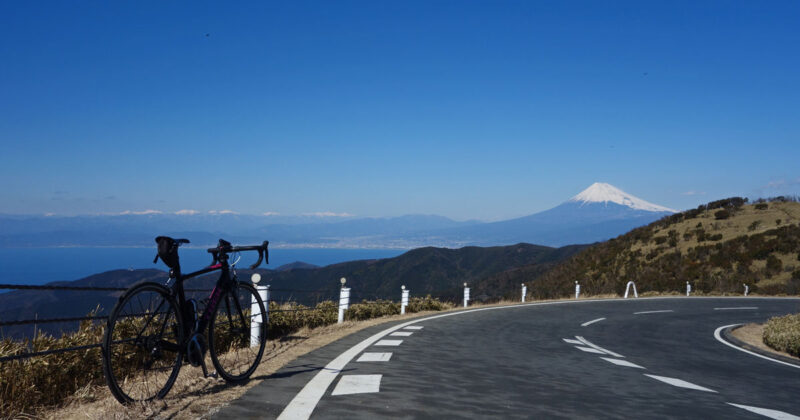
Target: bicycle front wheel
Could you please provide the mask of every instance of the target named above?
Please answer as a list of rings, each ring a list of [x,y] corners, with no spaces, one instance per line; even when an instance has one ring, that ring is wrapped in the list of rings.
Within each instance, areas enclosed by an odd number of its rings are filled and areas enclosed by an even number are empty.
[[[256,290],[251,284],[243,283],[237,283],[234,287],[223,293],[211,318],[209,330],[209,347],[211,359],[219,375],[227,381],[234,382],[245,380],[255,371],[262,357],[266,343],[267,315],[264,302]]]
[[[114,397],[123,404],[150,400],[164,397],[175,382],[181,366],[181,356],[180,345],[183,341],[183,327],[176,303],[165,286],[149,282],[136,285],[126,291],[115,306],[108,320],[102,344],[103,368],[107,383]]]

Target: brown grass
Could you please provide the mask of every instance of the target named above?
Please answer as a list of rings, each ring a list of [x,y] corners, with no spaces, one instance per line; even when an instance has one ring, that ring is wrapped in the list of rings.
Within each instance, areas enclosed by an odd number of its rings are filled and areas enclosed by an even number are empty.
[[[797,357],[785,352],[774,349],[765,344],[763,339],[764,333],[764,324],[749,323],[733,330],[731,334],[738,339],[752,346],[770,353],[792,358],[800,361],[800,358]]]

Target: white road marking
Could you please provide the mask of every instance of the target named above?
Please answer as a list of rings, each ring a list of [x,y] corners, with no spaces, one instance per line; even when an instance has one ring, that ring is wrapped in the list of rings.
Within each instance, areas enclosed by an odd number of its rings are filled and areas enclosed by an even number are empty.
[[[388,335],[393,336],[404,336],[402,337],[410,336],[414,333],[410,331],[397,331],[399,332],[394,332]]]
[[[361,356],[356,362],[386,362],[390,360],[392,353],[390,352],[364,352]]]
[[[584,345],[591,347],[612,356],[620,358],[624,358],[624,356],[596,345],[590,342],[581,336],[576,336],[577,339],[581,341]]]
[[[697,390],[707,392],[717,393],[718,392],[686,381],[675,378],[644,374],[644,375],[649,377],[663,382],[674,386],[683,388]]]
[[[576,346],[574,347],[585,352],[593,353],[597,354],[601,354],[605,355],[606,353],[602,351],[590,347],[586,347]]]
[[[387,328],[361,341],[338,356],[330,362],[312,378],[284,409],[278,419],[308,419],[316,407],[319,401],[344,367],[359,354],[378,340],[390,333],[424,321],[446,317],[473,313],[483,311],[502,310],[535,306],[566,305],[600,302],[606,302],[623,301],[623,298],[603,299],[570,300],[550,302],[542,302],[472,309],[436,315],[410,321]],[[749,299],[793,300],[797,298],[756,298]],[[645,298],[641,300],[661,300],[676,299],[671,297],[662,298]],[[717,299],[715,298],[696,297],[692,299]]]
[[[408,326],[403,329],[412,330],[420,330],[424,328],[423,326]]]
[[[714,308],[714,310],[756,310],[759,308],[757,307],[722,307],[718,308]]]
[[[624,360],[610,358],[602,357],[600,358],[616,365],[635,368],[646,369],[643,367],[635,364]]]
[[[776,410],[742,405],[731,403],[726,403],[728,404],[763,416],[778,420],[800,420],[800,417],[784,412]]]
[[[331,394],[332,396],[341,395],[371,393],[379,392],[382,375],[379,374],[375,375],[343,375],[339,382]]]
[[[607,318],[598,318],[581,324],[582,327],[585,327],[594,323],[602,321],[606,319]]]
[[[717,328],[714,333],[714,337],[719,341],[724,344],[730,347],[757,357],[777,363],[796,368],[800,369],[800,366],[771,358],[748,350],[737,346],[724,340],[721,336],[721,331],[727,328],[737,326],[743,324],[732,324]]]
[[[650,311],[634,312],[635,315],[641,314],[645,314],[662,313],[674,312],[674,310],[656,310],[654,311]]]
[[[404,341],[402,340],[380,340],[373,345],[378,346],[398,346]]]

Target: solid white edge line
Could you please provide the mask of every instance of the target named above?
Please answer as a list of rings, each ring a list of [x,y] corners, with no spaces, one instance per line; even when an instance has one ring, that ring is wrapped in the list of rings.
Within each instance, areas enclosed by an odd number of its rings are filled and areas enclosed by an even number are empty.
[[[750,406],[731,403],[729,402],[725,403],[751,412],[757,414],[777,420],[800,420],[800,417],[784,412],[776,410]]]
[[[648,311],[636,312],[632,313],[635,315],[642,314],[664,313],[673,312],[675,311],[673,310],[657,310],[653,311]]]
[[[373,343],[388,334],[404,327],[428,320],[445,317],[481,311],[517,308],[532,306],[543,306],[552,305],[623,301],[623,297],[615,299],[601,299],[569,300],[549,302],[540,302],[466,310],[423,318],[396,325],[379,332],[357,344],[338,356],[312,378],[285,408],[278,418],[286,420],[291,419],[308,419],[327,389],[347,363]],[[787,297],[747,297],[751,300],[797,300],[797,298]],[[657,300],[684,299],[684,297],[654,297],[650,298],[641,298],[638,300]],[[694,297],[693,300],[714,299],[726,299],[723,297]]]
[[[742,325],[744,324],[732,324],[730,325],[722,326],[716,329],[714,333],[714,337],[720,342],[730,347],[749,354],[760,358],[791,367],[800,369],[800,366],[771,358],[748,350],[737,346],[725,340],[721,336],[721,331],[727,328]]]
[[[594,323],[602,321],[606,319],[606,318],[602,317],[604,318],[600,318],[589,321],[582,324],[580,325],[583,327],[585,327]]]
[[[624,356],[620,354],[614,352],[601,347],[590,342],[581,336],[576,336],[576,338],[588,346],[596,349],[609,355],[620,358],[624,358]]]

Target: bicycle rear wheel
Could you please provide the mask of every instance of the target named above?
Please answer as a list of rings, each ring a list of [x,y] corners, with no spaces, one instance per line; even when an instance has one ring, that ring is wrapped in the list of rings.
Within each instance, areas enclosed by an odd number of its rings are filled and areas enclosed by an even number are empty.
[[[264,351],[266,341],[267,319],[264,303],[254,287],[250,283],[237,283],[233,288],[223,293],[210,321],[209,332],[209,348],[212,361],[219,375],[227,381],[234,382],[245,380],[254,372],[260,361]]]
[[[124,404],[164,397],[175,382],[181,366],[181,356],[180,345],[183,341],[183,327],[177,304],[165,286],[149,282],[136,285],[126,291],[115,306],[108,320],[102,344],[103,368],[107,383],[116,400]]]

